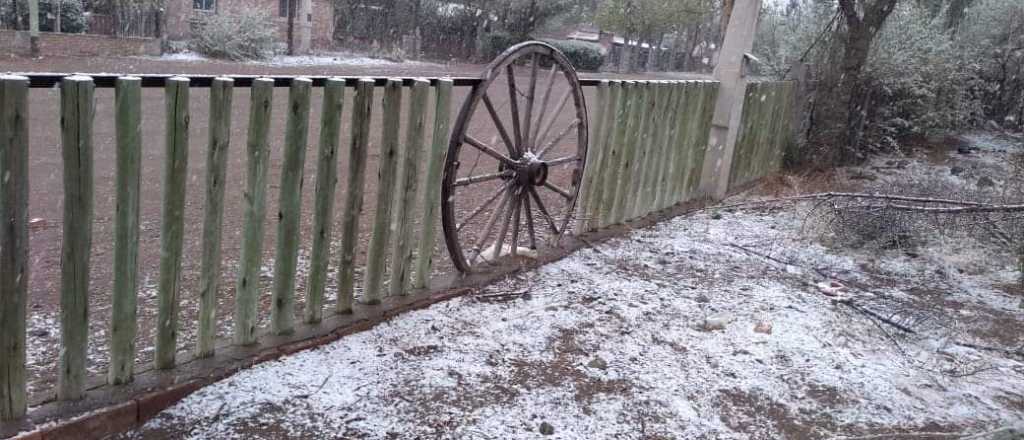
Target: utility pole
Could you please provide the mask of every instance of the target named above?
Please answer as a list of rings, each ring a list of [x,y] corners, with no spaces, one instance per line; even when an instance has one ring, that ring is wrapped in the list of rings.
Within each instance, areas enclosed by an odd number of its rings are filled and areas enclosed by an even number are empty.
[[[728,190],[729,176],[742,112],[743,102],[747,82],[745,75],[746,54],[752,51],[758,16],[761,6],[761,0],[734,0],[718,62],[713,73],[714,79],[721,82],[715,106],[708,146],[705,158],[701,180],[701,194],[712,199],[719,199],[725,196]]]
[[[38,0],[28,0],[29,8],[30,45],[31,55],[33,57],[39,57],[40,53],[39,44],[39,9]]]

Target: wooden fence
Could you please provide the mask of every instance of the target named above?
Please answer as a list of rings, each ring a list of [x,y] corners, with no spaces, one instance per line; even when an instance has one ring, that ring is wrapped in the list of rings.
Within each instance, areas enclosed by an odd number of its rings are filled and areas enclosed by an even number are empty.
[[[695,197],[699,183],[718,86],[715,81],[602,81],[598,86],[596,104],[592,106],[591,143],[579,199],[577,230],[592,230],[646,215]]]
[[[209,87],[209,114],[203,203],[196,343],[191,348],[197,357],[213,356],[218,321],[216,308],[222,270],[221,242],[225,233],[242,236],[234,287],[231,334],[234,344],[247,345],[257,342],[268,192],[273,182],[278,191],[269,327],[273,335],[292,332],[297,283],[305,281],[304,322],[316,323],[323,319],[330,266],[336,268],[336,313],[352,311],[358,271],[362,270],[362,300],[369,303],[426,286],[432,270],[442,166],[448,140],[453,86],[476,84],[470,79],[443,79],[96,77],[31,78],[34,86],[60,83],[60,125],[64,191],[60,289],[60,353],[56,394],[60,400],[80,399],[86,389],[89,328],[90,255],[94,217],[94,181],[93,127],[97,86],[115,89],[116,160],[113,265],[106,383],[130,383],[135,375],[139,313],[140,184],[154,179],[143,174],[142,87],[163,87],[165,111],[163,149],[157,311],[153,361],[157,369],[174,368],[179,348],[182,264],[186,222],[186,185],[190,138],[190,89]],[[711,81],[590,81],[597,95],[590,107],[591,146],[579,198],[577,230],[590,230],[636,218],[696,197],[718,84]],[[0,420],[17,419],[26,413],[26,332],[29,268],[29,77],[1,76],[0,81],[0,226]],[[742,158],[734,167],[745,180],[778,164],[776,157],[788,119],[779,115],[776,100],[756,98],[760,90],[774,93],[788,86],[772,84],[748,88],[745,118],[758,119],[743,131]],[[298,280],[303,173],[307,156],[316,161],[312,239],[307,280]],[[361,225],[374,95],[379,89],[382,105],[379,155],[371,225]],[[278,181],[271,182],[270,126],[274,87],[288,87],[283,156]],[[243,146],[231,147],[234,88],[249,87],[248,128]],[[244,217],[240,230],[223,231],[225,192],[243,191]],[[228,148],[244,148],[245,184],[232,188],[225,180]],[[311,110],[321,113],[315,156],[307,154]],[[356,267],[360,228],[371,228],[365,268]],[[348,132],[347,169],[339,171],[340,132]],[[348,184],[341,207],[335,208],[335,194],[341,174]],[[311,89],[323,87],[319,109],[311,101]],[[772,166],[750,162],[772,157]],[[413,228],[413,216],[422,220],[420,229]],[[354,93],[345,109],[345,94]],[[757,127],[772,126],[768,135]]]
[[[742,113],[729,179],[730,190],[741,187],[780,169],[786,148],[793,142],[792,117],[794,102],[795,83],[791,81],[750,82],[745,89]]]

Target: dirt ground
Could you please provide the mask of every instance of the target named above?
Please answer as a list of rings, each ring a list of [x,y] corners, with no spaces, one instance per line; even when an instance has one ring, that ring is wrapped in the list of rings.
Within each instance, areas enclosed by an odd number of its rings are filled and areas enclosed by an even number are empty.
[[[59,89],[33,89],[30,94],[30,166],[31,270],[29,302],[29,392],[37,398],[54,393],[59,342],[59,282],[63,188],[59,122]],[[8,58],[0,61],[0,71],[23,72],[191,74],[316,75],[395,77],[424,76],[477,76],[484,66],[468,64],[398,63],[364,60],[357,63],[321,58],[283,63],[238,63],[176,58],[47,57],[42,59]],[[95,168],[95,198],[90,306],[89,373],[101,378],[106,368],[112,279],[115,158],[113,106],[114,89],[97,89],[94,134]],[[159,258],[162,165],[164,153],[164,98],[162,89],[143,89],[143,150],[142,169],[139,321],[137,369],[148,365],[152,358]],[[187,193],[179,342],[181,353],[194,349],[196,315],[208,126],[208,89],[191,89],[191,122]],[[242,189],[245,184],[245,142],[249,104],[248,89],[237,88],[233,100],[234,114],[228,158],[224,207],[223,261],[218,313],[219,337],[230,337],[234,290],[243,221]],[[263,263],[261,326],[268,326],[269,294],[276,235],[276,211],[288,89],[277,88],[274,97],[270,145],[272,150]],[[302,314],[310,246],[317,140],[319,135],[321,90],[314,88],[305,170],[296,311]],[[356,259],[362,264],[375,210],[377,157],[380,134],[380,90],[375,95],[360,234],[361,243]],[[346,92],[341,139],[342,157],[340,161],[335,220],[337,226],[347,190],[344,177],[348,166],[349,116],[353,94],[350,88]],[[462,212],[478,205],[490,189],[483,185],[463,191],[458,204]],[[470,131],[494,145],[500,145],[490,121],[475,119]],[[436,249],[436,273],[450,272],[452,268],[440,240]],[[327,289],[327,310],[333,309],[336,257],[332,257]],[[452,120],[469,91],[461,86],[453,91]],[[553,151],[566,152],[574,148],[576,136],[569,136]],[[507,114],[507,100],[495,99],[501,114]],[[567,87],[563,81],[554,88],[552,101]],[[686,75],[666,74],[649,78],[680,79]],[[568,110],[555,124],[567,124],[570,119]],[[593,99],[593,88],[586,88],[587,99]],[[334,226],[335,242],[341,227]],[[427,121],[434,120],[431,107]],[[566,170],[558,174],[565,182]],[[418,229],[420,216],[414,215]]]
[[[886,233],[879,242],[850,244],[848,233],[869,239],[875,236],[840,225],[828,204],[811,201],[766,202],[770,198],[827,190],[909,192],[917,190],[998,198],[1015,182],[1007,166],[1024,152],[1018,139],[979,134],[961,137],[970,148],[962,155],[956,147],[874,159],[862,166],[806,175],[780,176],[721,203],[583,250],[556,263],[512,277],[464,297],[401,316],[372,329],[319,348],[260,365],[193,394],[125,438],[168,439],[235,438],[385,438],[862,439],[961,439],[1024,422],[1024,300],[1013,250],[973,228],[956,225],[903,237],[904,245],[890,247]]]

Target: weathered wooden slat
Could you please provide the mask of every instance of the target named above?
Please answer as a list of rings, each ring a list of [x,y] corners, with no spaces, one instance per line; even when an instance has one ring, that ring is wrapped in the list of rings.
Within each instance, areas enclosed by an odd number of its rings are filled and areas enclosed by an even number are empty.
[[[114,266],[110,336],[110,361],[107,378],[109,384],[124,384],[134,380],[135,340],[137,328],[137,288],[139,237],[141,154],[141,79],[136,77],[122,77],[117,80],[115,91],[116,161],[116,196]]]
[[[634,100],[633,83],[616,81],[611,84],[613,95],[619,97],[615,111],[614,134],[611,138],[611,148],[607,149],[606,166],[603,174],[601,212],[601,228],[614,223],[614,203],[616,195],[616,189],[621,168],[623,144],[626,132],[626,128],[630,108]]]
[[[93,213],[93,151],[92,138],[94,111],[94,85],[91,78],[83,76],[69,76],[61,82],[61,131],[64,193],[63,226],[61,253],[61,343],[57,395],[60,400],[76,400],[84,396],[89,328],[88,317],[89,284]]]
[[[90,78],[79,76],[65,77],[61,84],[61,126],[64,193],[63,229],[61,259],[61,344],[57,395],[60,400],[75,400],[83,396],[88,340],[88,309],[91,232],[93,209],[93,164],[92,125],[94,113],[94,87]]]
[[[654,207],[658,210],[664,209],[668,206],[667,197],[667,185],[670,180],[673,171],[672,162],[675,152],[674,144],[672,142],[677,131],[675,122],[678,99],[678,82],[670,81],[665,84],[664,92],[666,99],[662,121],[661,155],[659,165],[658,175],[654,184]]]
[[[587,230],[593,230],[602,227],[603,198],[605,193],[605,181],[607,177],[610,162],[614,159],[611,155],[614,148],[612,140],[616,127],[615,123],[619,97],[621,90],[620,83],[615,81],[608,82],[607,100],[604,105],[604,111],[602,117],[598,122],[601,128],[600,139],[600,148],[595,164],[588,163],[586,167],[593,167],[594,172],[593,183],[593,192],[590,197],[590,202],[586,212],[587,222]]]
[[[300,227],[302,192],[304,181],[304,164],[308,139],[310,104],[310,97],[312,81],[307,78],[296,78],[290,86],[283,161],[280,180],[278,204],[278,223],[273,282],[271,313],[271,324],[272,332],[277,335],[289,334],[294,331],[294,307],[296,267],[300,240]]]
[[[338,288],[336,309],[338,313],[351,313],[354,294],[355,257],[358,244],[359,220],[362,212],[367,151],[373,99],[374,85],[373,79],[366,78],[359,81],[353,101],[351,131],[347,180],[347,189],[342,226],[341,248],[338,266]]]
[[[669,122],[672,96],[671,91],[671,86],[668,81],[660,81],[656,86],[656,95],[660,98],[656,112],[656,131],[654,135],[653,146],[654,156],[649,163],[651,167],[651,174],[647,182],[646,210],[645,214],[656,211],[661,209],[658,198],[659,192],[659,187],[664,176],[664,165],[668,157],[668,151],[665,144],[670,128]]]
[[[684,81],[683,98],[681,105],[681,113],[679,121],[679,133],[677,139],[678,153],[675,164],[678,170],[671,185],[672,198],[675,204],[684,200],[684,183],[687,179],[691,170],[692,145],[696,130],[697,111],[699,111],[699,87],[696,81]]]
[[[396,182],[396,174],[400,149],[399,137],[401,98],[401,80],[389,80],[384,89],[382,113],[382,137],[378,176],[375,218],[368,250],[366,273],[362,302],[369,304],[379,303],[381,299],[386,256],[391,237],[392,208]]]
[[[316,323],[322,321],[324,292],[327,277],[333,221],[334,201],[338,178],[337,174],[341,119],[344,99],[344,79],[328,79],[324,87],[323,95],[315,193],[315,201],[312,250],[310,256],[310,270],[306,290],[305,323]]]
[[[220,286],[221,264],[221,242],[227,156],[230,142],[233,86],[233,81],[229,78],[216,78],[210,88],[209,139],[206,161],[206,196],[204,216],[199,299],[198,330],[195,353],[198,358],[213,356],[216,336],[216,318],[217,298]]]
[[[415,265],[413,288],[425,288],[428,284],[432,267],[433,257],[436,241],[438,209],[440,205],[440,191],[442,171],[447,145],[450,120],[451,93],[453,84],[450,79],[441,79],[434,88],[435,93],[434,124],[431,145],[427,162],[426,176],[424,182],[424,192],[422,214],[422,222]]]
[[[696,195],[700,186],[705,155],[709,147],[709,140],[715,103],[717,98],[718,87],[719,83],[710,81],[700,81],[702,92],[703,101],[700,110],[695,153],[692,157],[691,169],[688,178],[687,195],[692,198]]]
[[[166,137],[163,180],[160,274],[158,288],[158,313],[155,364],[156,369],[174,368],[177,345],[177,328],[184,222],[184,206],[186,191],[190,115],[189,117],[189,79],[180,77],[167,79],[165,88],[166,118]]]
[[[638,130],[642,120],[642,110],[645,106],[646,96],[642,82],[634,82],[632,89],[632,98],[622,144],[623,152],[619,166],[618,182],[615,188],[615,198],[612,210],[614,223],[621,223],[627,220],[627,210],[628,198],[632,195],[630,192],[634,169],[634,161],[636,157]]]
[[[29,276],[28,193],[28,162],[29,130],[28,77],[5,75],[0,77],[0,174],[6,178],[0,180],[0,218],[4,219],[0,229],[0,420],[11,420],[24,416],[27,408],[26,387],[26,348],[27,288]]]
[[[589,214],[594,203],[595,187],[597,183],[595,177],[599,172],[603,151],[604,140],[603,135],[605,128],[603,124],[604,116],[608,102],[608,81],[603,79],[597,88],[595,106],[595,117],[589,127],[590,131],[588,138],[592,140],[587,152],[587,158],[581,183],[576,210],[577,216],[574,230],[578,233],[588,230]]]
[[[641,128],[643,132],[641,139],[641,152],[637,159],[637,171],[634,181],[635,188],[633,197],[629,205],[630,211],[630,217],[635,218],[645,215],[650,210],[648,205],[649,189],[650,182],[655,174],[653,161],[657,154],[656,137],[661,128],[658,109],[662,101],[659,97],[658,89],[659,81],[650,81],[644,86],[647,90],[648,100],[645,110],[644,121]]]
[[[250,93],[250,109],[246,148],[247,166],[244,198],[244,227],[236,287],[233,336],[236,344],[249,345],[256,343],[256,328],[258,320],[258,303],[260,288],[260,276],[266,207],[267,178],[270,160],[270,153],[268,137],[269,132],[274,81],[268,78],[262,78],[254,81]]]
[[[422,153],[426,120],[426,108],[429,89],[429,81],[418,79],[412,83],[404,149],[404,157],[400,172],[396,179],[396,187],[399,191],[394,204],[392,230],[397,233],[392,244],[389,289],[389,293],[393,296],[406,294],[411,284],[410,271],[412,263],[412,245],[414,222],[411,214],[414,210],[419,180],[419,172]]]

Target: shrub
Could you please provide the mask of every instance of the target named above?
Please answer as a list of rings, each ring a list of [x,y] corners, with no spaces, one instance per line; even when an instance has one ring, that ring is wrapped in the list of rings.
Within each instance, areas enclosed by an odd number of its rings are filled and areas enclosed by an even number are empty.
[[[45,32],[56,32],[56,13],[59,5],[61,21],[61,32],[68,33],[84,33],[87,29],[87,22],[81,0],[39,0],[39,30]],[[12,2],[4,2],[0,8],[0,14],[3,22],[9,26],[15,23],[22,23],[17,28],[26,30],[29,22],[29,6],[27,0],[17,0],[17,16]]]
[[[484,35],[482,43],[483,47],[482,53],[486,62],[493,59],[510,47],[523,41],[523,38],[511,34],[506,32],[493,32]]]
[[[562,52],[568,59],[575,69],[586,71],[596,71],[602,66],[605,60],[605,55],[601,46],[597,44],[580,41],[570,40],[543,40],[547,43],[550,44]]]
[[[265,59],[271,57],[274,52],[275,25],[268,15],[261,13],[246,13],[239,15],[212,15],[204,18],[196,24],[196,30],[191,44],[193,50],[213,58],[220,58],[232,60],[242,60]]]

